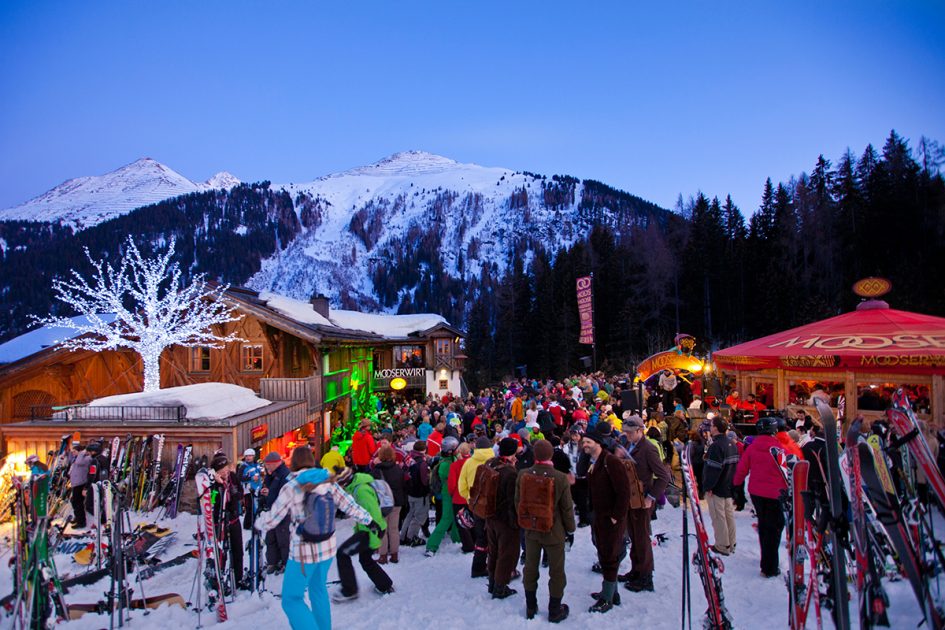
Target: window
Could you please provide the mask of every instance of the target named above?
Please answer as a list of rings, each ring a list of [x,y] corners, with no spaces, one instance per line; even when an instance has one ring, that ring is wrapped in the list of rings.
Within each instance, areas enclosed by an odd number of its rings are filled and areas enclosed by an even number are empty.
[[[349,348],[338,348],[330,351],[327,355],[327,368],[326,373],[331,374],[350,369],[351,365],[351,354]]]
[[[393,352],[395,368],[411,368],[424,367],[423,350],[421,346],[411,345],[404,345],[400,346],[395,346]]]
[[[241,350],[241,371],[248,372],[261,372],[263,369],[263,346],[260,344],[243,344]]]
[[[191,350],[191,372],[209,372],[211,368],[211,355],[209,347],[193,347]]]
[[[451,355],[452,351],[452,344],[450,339],[446,338],[439,338],[435,340],[435,350],[437,355]]]
[[[929,414],[931,409],[929,386],[924,384],[905,384],[894,382],[876,382],[866,383],[858,382],[857,387],[857,411],[883,411],[890,407],[893,396],[898,389],[902,388],[908,397],[911,406],[914,412],[920,414]]]
[[[845,386],[843,382],[838,381],[805,379],[805,380],[789,381],[789,404],[815,406],[815,398],[819,398],[833,407],[837,407],[841,396],[845,396]]]
[[[448,389],[449,387],[449,381],[445,379],[440,379],[439,382],[439,389],[444,390]]]

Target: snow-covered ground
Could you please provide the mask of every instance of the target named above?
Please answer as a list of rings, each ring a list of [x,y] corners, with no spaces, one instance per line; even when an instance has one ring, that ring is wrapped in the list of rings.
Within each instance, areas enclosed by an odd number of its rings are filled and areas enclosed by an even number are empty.
[[[435,558],[423,557],[423,548],[401,548],[399,565],[385,565],[395,584],[396,594],[383,597],[374,593],[370,582],[355,562],[361,593],[360,599],[331,607],[334,628],[355,629],[451,628],[463,629],[536,628],[546,624],[547,594],[547,572],[541,574],[539,593],[540,617],[526,622],[520,578],[512,583],[520,595],[493,602],[486,591],[486,580],[469,578],[471,556],[461,554],[458,546],[446,541]],[[592,602],[590,593],[600,588],[600,576],[590,571],[595,559],[589,528],[579,529],[566,565],[568,583],[564,600],[571,608],[571,615],[562,625],[573,627],[591,623],[597,628],[626,628],[630,624],[655,630],[680,628],[682,517],[679,509],[665,508],[654,523],[653,533],[666,533],[669,541],[655,548],[655,593],[632,594],[621,587],[622,606],[602,616],[586,612]],[[736,513],[738,548],[736,554],[726,559],[723,582],[727,605],[737,628],[787,627],[787,592],[782,578],[760,578],[758,544],[749,511]],[[242,592],[228,606],[230,628],[289,628],[276,594],[281,593],[281,576],[268,577],[264,596]],[[191,590],[198,562],[192,560],[164,571],[143,583],[147,596],[175,592],[192,602]],[[133,610],[129,627],[147,629],[196,628],[198,613],[171,606],[144,613]],[[884,583],[891,600],[890,619],[892,628],[915,628],[922,618],[907,582]],[[176,541],[163,557],[172,558],[192,548],[197,517],[186,514],[160,524],[177,530]],[[107,578],[96,585],[74,588],[66,597],[68,602],[95,602],[109,586]],[[698,575],[691,569],[694,627],[700,627],[705,601]],[[108,617],[90,614],[60,626],[68,630],[97,629],[107,625]],[[72,574],[79,569],[67,555],[56,556],[59,575]],[[338,521],[338,536],[344,538],[351,532],[351,520]],[[218,626],[212,612],[203,610],[200,622],[205,626]],[[10,586],[10,571],[4,561],[0,571],[0,585]],[[856,592],[851,588],[851,612],[855,613]],[[332,565],[328,580],[337,580],[336,564]],[[147,514],[133,517],[133,523],[148,521]],[[787,557],[782,550],[782,571],[787,572]],[[0,627],[9,627],[10,618],[0,618]],[[140,596],[140,585],[134,584],[136,598]],[[630,569],[626,560],[620,571]],[[825,628],[833,626],[825,617]]]

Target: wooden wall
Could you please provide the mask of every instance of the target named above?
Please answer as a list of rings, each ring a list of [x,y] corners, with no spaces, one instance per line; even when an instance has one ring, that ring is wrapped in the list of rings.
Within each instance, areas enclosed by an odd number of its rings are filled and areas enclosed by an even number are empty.
[[[28,418],[31,404],[65,404],[88,401],[99,397],[140,391],[142,380],[140,361],[136,354],[126,351],[106,351],[98,353],[83,351],[60,351],[36,366],[15,375],[0,384],[0,423],[18,422]]]

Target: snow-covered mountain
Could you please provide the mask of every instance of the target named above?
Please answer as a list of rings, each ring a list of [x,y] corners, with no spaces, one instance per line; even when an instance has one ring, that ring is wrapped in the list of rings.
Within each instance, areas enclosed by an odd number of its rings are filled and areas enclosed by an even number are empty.
[[[503,267],[514,249],[513,244],[523,231],[567,246],[580,232],[574,223],[560,220],[563,214],[574,214],[580,191],[563,207],[548,207],[542,203],[542,179],[505,168],[464,164],[419,150],[393,154],[375,163],[320,178],[312,182],[286,185],[302,215],[303,232],[280,252],[263,263],[263,269],[248,282],[252,286],[302,298],[315,293],[336,294],[339,287],[346,287],[359,303],[375,296],[374,276],[378,268],[390,264],[402,248],[420,249],[424,237],[433,238],[444,272],[453,277],[478,276],[483,262],[494,262]]]
[[[136,208],[184,194],[220,188],[228,189],[240,183],[238,179],[226,172],[218,173],[205,182],[196,183],[151,158],[143,158],[116,170],[99,176],[80,177],[68,180],[43,194],[17,206],[0,211],[0,220],[57,221],[71,225],[77,229],[84,229],[127,213]]]
[[[148,158],[103,176],[73,180],[20,207],[0,213],[0,292],[20,308],[0,328],[0,337],[23,330],[30,312],[48,312],[54,302],[48,291],[3,280],[33,273],[60,276],[84,261],[83,244],[115,257],[125,236],[141,236],[158,245],[172,239],[185,239],[189,244],[178,249],[182,268],[203,271],[220,280],[305,300],[318,292],[330,297],[335,308],[413,313],[433,311],[462,324],[474,299],[492,288],[515,261],[527,266],[539,251],[553,256],[603,226],[617,238],[654,225],[665,227],[669,213],[658,206],[596,181],[463,163],[421,151],[399,152],[372,164],[329,175],[305,183],[240,185],[235,177],[223,172],[199,184]],[[84,230],[81,242],[58,222]],[[32,219],[37,223],[4,225],[3,219]],[[147,203],[132,218],[122,217]]]
[[[302,298],[318,293],[337,296],[342,286],[356,302],[382,308],[395,308],[430,273],[463,281],[480,276],[484,266],[494,266],[500,274],[517,255],[528,262],[537,245],[553,252],[588,234],[594,224],[611,225],[618,230],[648,221],[647,211],[660,212],[656,206],[593,182],[583,182],[571,177],[549,177],[503,168],[460,163],[444,157],[420,151],[400,152],[370,165],[323,177],[309,183],[286,185],[300,214],[302,233],[265,262],[248,284],[254,287]],[[615,195],[608,207],[601,207],[598,187]],[[400,278],[394,283],[384,277],[395,269]],[[627,198],[639,202],[640,208],[626,209]]]

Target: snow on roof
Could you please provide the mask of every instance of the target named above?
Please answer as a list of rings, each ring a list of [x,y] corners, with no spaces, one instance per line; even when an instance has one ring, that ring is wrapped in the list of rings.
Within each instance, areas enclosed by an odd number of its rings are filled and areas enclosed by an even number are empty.
[[[330,319],[339,327],[356,330],[362,330],[388,337],[406,337],[413,333],[426,330],[447,321],[441,315],[431,314],[394,315],[365,313],[343,310],[331,310]]]
[[[11,363],[27,357],[64,340],[76,336],[76,331],[66,328],[49,326],[47,325],[33,330],[10,340],[0,345],[0,364]],[[72,321],[79,325],[89,325],[90,321],[88,316],[71,317]],[[115,319],[115,314],[99,314],[100,319],[110,323]]]
[[[330,310],[328,319],[315,312],[311,303],[291,298],[270,292],[260,292],[259,297],[269,307],[286,316],[299,322],[373,333],[386,337],[397,338],[406,337],[413,333],[429,329],[436,325],[449,323],[442,316],[434,314],[397,315],[366,313],[344,310]]]
[[[111,396],[89,402],[88,407],[186,407],[186,418],[192,420],[200,419],[209,420],[216,420],[246,413],[271,404],[268,400],[258,397],[251,389],[227,383],[203,383],[163,389],[152,392],[143,392]],[[81,417],[82,413],[76,413],[77,417]]]
[[[314,311],[312,304],[309,302],[291,298],[270,292],[260,292],[259,299],[265,302],[268,307],[290,318],[302,323],[330,326],[333,326],[332,322]]]

